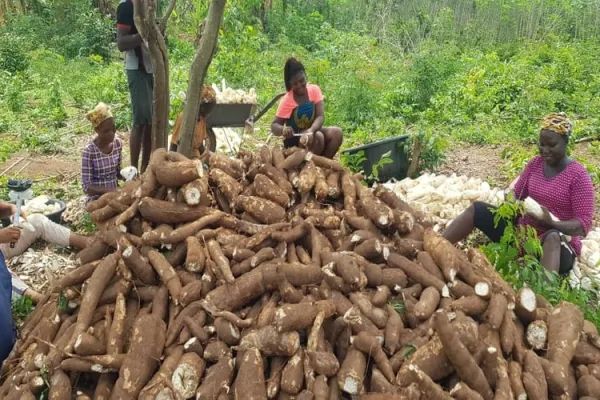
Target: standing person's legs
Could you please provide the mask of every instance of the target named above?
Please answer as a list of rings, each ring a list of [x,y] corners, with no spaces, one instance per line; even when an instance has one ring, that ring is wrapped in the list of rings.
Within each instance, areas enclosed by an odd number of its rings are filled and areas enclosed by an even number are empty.
[[[140,169],[140,173],[144,171],[149,161],[151,146],[152,105],[153,76],[141,70],[127,70],[128,84],[131,97],[131,102],[133,118],[133,123],[130,140],[130,147],[131,165]],[[142,152],[142,160],[141,169],[139,164],[140,154]]]

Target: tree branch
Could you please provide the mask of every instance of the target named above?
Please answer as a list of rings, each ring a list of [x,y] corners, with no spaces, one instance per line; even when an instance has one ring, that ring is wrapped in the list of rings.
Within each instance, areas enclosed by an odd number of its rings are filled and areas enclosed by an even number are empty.
[[[162,18],[160,22],[160,30],[161,32],[165,32],[168,21],[172,13],[176,6],[176,0],[171,0],[169,7],[166,11]]]
[[[201,99],[201,89],[209,66],[213,56],[224,11],[226,0],[212,0],[200,42],[192,63],[183,118],[181,128],[179,148],[179,152],[189,157],[193,156],[193,143],[195,126]]]

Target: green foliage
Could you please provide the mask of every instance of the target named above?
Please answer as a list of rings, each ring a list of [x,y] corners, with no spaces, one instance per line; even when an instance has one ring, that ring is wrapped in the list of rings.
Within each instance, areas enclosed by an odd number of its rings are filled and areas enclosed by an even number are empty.
[[[57,0],[49,4],[45,3],[42,7],[35,12],[23,15],[16,15],[2,30],[19,38],[24,42],[28,43],[31,49],[42,46],[52,49],[68,58],[85,57],[89,55],[97,54],[106,59],[111,57],[113,52],[114,22],[110,18],[102,17],[97,10],[90,8],[87,2],[64,0]]]
[[[378,162],[373,164],[370,177],[374,180],[378,180],[379,174],[380,169],[382,168],[386,165],[393,163],[393,161],[391,157],[391,150],[382,155],[379,160]]]
[[[0,70],[2,70],[13,74],[24,71],[29,67],[29,59],[21,39],[13,35],[7,35],[0,35]]]
[[[506,224],[505,231],[499,243],[491,243],[480,247],[504,279],[516,289],[526,285],[536,292],[542,295],[551,303],[555,305],[563,301],[571,302],[584,311],[585,317],[596,325],[600,327],[600,309],[596,292],[575,288],[570,288],[568,279],[546,269],[539,262],[543,249],[535,231],[532,227],[517,226],[511,222],[523,213],[522,203],[508,200],[495,211],[494,219],[496,224],[503,220]]]
[[[340,157],[341,157],[341,162],[344,167],[355,173],[363,173],[363,164],[367,159],[363,150],[361,150],[353,154],[347,153],[342,153]]]
[[[443,137],[435,134],[430,130],[422,130],[417,133],[410,135],[408,139],[404,143],[403,150],[406,154],[410,155],[415,145],[416,141],[420,142],[420,152],[418,166],[415,172],[415,176],[419,176],[422,171],[432,171],[446,160],[445,152],[449,142]]]
[[[17,323],[22,322],[34,309],[32,299],[28,296],[23,295],[14,300],[11,305],[11,310],[13,317]]]

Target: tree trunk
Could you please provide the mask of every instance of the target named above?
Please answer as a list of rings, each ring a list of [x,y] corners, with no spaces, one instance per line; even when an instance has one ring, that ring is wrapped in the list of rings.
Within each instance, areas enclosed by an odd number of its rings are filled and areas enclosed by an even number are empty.
[[[153,109],[152,126],[152,151],[158,148],[163,148],[167,147],[169,106],[169,77],[168,54],[166,44],[163,36],[161,32],[162,27],[166,28],[167,21],[174,6],[176,0],[171,0],[171,6],[158,25],[156,18],[156,0],[137,0],[134,9],[135,14],[134,17],[136,27],[148,47],[154,71]]]
[[[224,12],[226,0],[212,0],[208,13],[198,48],[194,57],[190,71],[187,95],[182,122],[178,151],[183,154],[189,157],[193,156],[193,142],[194,134],[201,98],[201,89],[217,43],[219,30]]]

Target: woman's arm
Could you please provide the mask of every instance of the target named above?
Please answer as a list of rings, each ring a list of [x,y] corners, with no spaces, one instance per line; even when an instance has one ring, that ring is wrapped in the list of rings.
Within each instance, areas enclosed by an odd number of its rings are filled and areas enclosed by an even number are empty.
[[[6,202],[0,200],[0,217],[1,219],[5,219],[10,217],[14,214],[16,207],[15,205],[10,203]]]
[[[324,105],[323,101],[321,101],[316,104],[315,105],[315,118],[311,126],[308,130],[308,131],[313,132],[317,132],[322,128],[324,121]]]
[[[272,123],[271,128],[272,133],[276,136],[282,136],[285,122],[285,119],[279,117],[275,117]]]
[[[569,236],[574,236],[583,237],[587,234],[580,220],[576,219],[567,221],[553,221],[550,225],[550,229],[554,229],[559,231]]]

